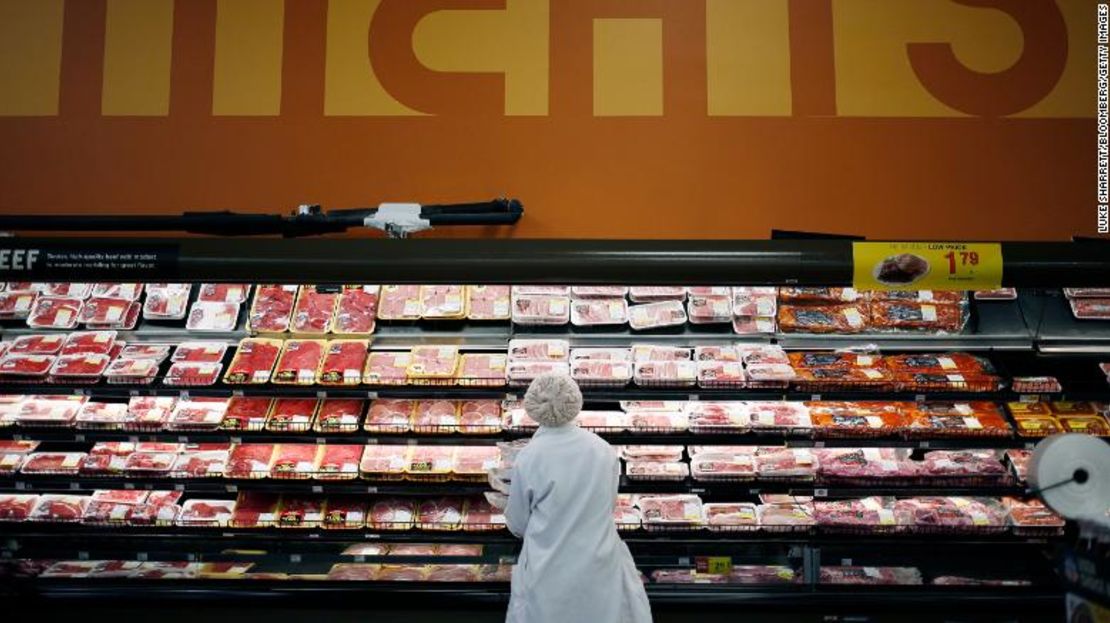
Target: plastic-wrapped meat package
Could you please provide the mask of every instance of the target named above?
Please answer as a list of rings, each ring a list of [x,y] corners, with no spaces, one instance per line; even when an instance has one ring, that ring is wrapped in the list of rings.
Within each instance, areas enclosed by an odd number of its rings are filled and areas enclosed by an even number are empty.
[[[652,461],[677,462],[682,460],[683,451],[684,447],[680,445],[630,445],[628,446],[621,446],[618,451],[621,457],[629,461]]]
[[[685,301],[687,292],[686,287],[674,286],[632,286],[629,291],[629,298],[634,302],[640,302],[677,301]]]
[[[665,301],[661,302],[629,306],[629,324],[633,330],[643,330],[679,326],[684,325],[687,321],[686,309],[680,301]]]
[[[362,416],[366,409],[365,401],[354,399],[327,399],[322,401],[319,408],[314,429],[318,432],[340,433],[357,431]]]
[[[768,364],[760,363],[758,364],[750,364],[745,368],[745,372],[749,381],[754,384],[758,384],[761,386],[768,384],[784,384],[796,379],[797,375],[793,368],[787,364]]]
[[[509,286],[482,285],[472,285],[467,287],[468,302],[467,307],[467,318],[473,320],[507,320],[511,318],[511,290]]]
[[[349,581],[368,582],[376,580],[381,565],[374,564],[352,563],[336,563],[330,569],[327,574],[327,581]]]
[[[88,402],[82,406],[76,417],[76,427],[83,429],[117,429],[122,428],[128,417],[128,405],[123,403],[112,403]]]
[[[1064,288],[1063,291],[1066,297],[1070,299],[1075,298],[1105,298],[1110,297],[1110,288]]]
[[[716,531],[754,531],[758,529],[758,517],[756,506],[750,503],[705,503],[703,508],[709,529]]]
[[[459,363],[458,346],[415,346],[411,352],[411,359],[407,371],[408,378],[413,381],[418,381],[426,379],[452,379],[456,374]]]
[[[732,292],[732,310],[734,315],[739,317],[746,316],[774,317],[777,306],[777,290],[773,287],[733,287]]]
[[[111,352],[116,339],[116,331],[88,331],[70,333],[65,339],[65,343],[61,349],[61,355],[107,355]]]
[[[327,504],[321,527],[325,529],[361,529],[366,526],[367,508],[367,502],[362,499],[343,497],[328,497]]]
[[[777,504],[764,503],[757,508],[761,529],[770,532],[787,532],[806,531],[816,523],[814,519],[814,508],[812,502],[801,502],[797,503]]]
[[[283,444],[278,445],[271,463],[271,477],[282,479],[311,479],[317,471],[318,458],[321,446],[314,444]]]
[[[490,505],[485,499],[474,497],[467,500],[465,506],[465,511],[460,523],[461,529],[465,531],[489,531],[503,529],[505,525],[504,512]],[[444,555],[442,546],[438,555]]]
[[[742,387],[746,379],[746,375],[742,364],[738,362],[722,361],[697,361],[697,382],[699,386],[708,388],[719,387]]]
[[[457,380],[458,385],[477,387],[498,387],[504,385],[506,381],[507,356],[502,354],[468,353],[461,355]]]
[[[142,567],[140,561],[102,561],[96,568],[93,573],[93,577],[100,579],[107,578],[130,578]]]
[[[465,499],[445,497],[443,498],[431,499],[420,502],[417,508],[416,527],[420,529],[444,531],[460,530],[465,508]]]
[[[642,386],[691,386],[697,383],[697,363],[692,361],[650,361],[635,363],[633,377],[635,384]]]
[[[920,571],[912,567],[898,567],[822,566],[820,569],[819,584],[852,585],[918,585],[923,583]]]
[[[764,317],[754,316],[735,316],[732,322],[733,332],[739,335],[749,335],[772,334],[776,332],[777,325],[775,316]]]
[[[635,500],[633,496],[626,494],[619,494],[614,510],[614,522],[617,524],[618,530],[631,530],[640,528],[642,521],[640,510],[634,504]]]
[[[426,566],[422,565],[381,565],[377,573],[375,580],[379,582],[419,582],[426,581],[428,570]]]
[[[1001,300],[1015,300],[1017,297],[1017,290],[1013,288],[1000,288],[989,290],[978,290],[974,292],[973,297],[976,300],[996,301]]]
[[[160,430],[168,419],[176,404],[177,399],[172,397],[137,397],[131,397],[128,403],[128,419],[124,428],[146,430]]]
[[[823,448],[813,450],[819,462],[818,473],[825,482],[856,482],[861,479],[866,481],[874,479],[890,480],[909,479],[916,477],[919,472],[917,464],[908,459],[908,452],[902,449],[890,448]]]
[[[27,320],[28,325],[33,328],[71,329],[75,327],[79,320],[84,303],[81,299],[66,297],[40,296],[34,301]]]
[[[17,472],[28,455],[25,453],[0,450],[0,475],[9,475]]]
[[[132,505],[146,502],[150,492],[146,491],[132,490],[98,490],[94,491],[91,497],[92,501],[97,502],[106,502],[127,504]]]
[[[808,408],[803,402],[779,402],[768,401],[764,402],[750,402],[745,404],[749,414],[752,430],[756,432],[773,431],[790,431],[807,430],[812,428],[812,423]]]
[[[900,432],[909,425],[909,417],[903,403],[889,402],[849,402],[822,401],[805,403],[809,410],[815,429],[820,436],[833,437],[883,436]]]
[[[687,303],[689,321],[693,324],[724,323],[731,322],[733,317],[731,297],[727,295],[713,296],[699,296],[691,295]]]
[[[789,356],[780,346],[760,344],[752,345],[742,344],[737,346],[740,357],[746,366],[774,365],[785,365],[790,366],[792,362]]]
[[[736,362],[742,362],[740,352],[736,347],[730,346],[698,346],[694,348],[693,359],[698,362],[723,362],[727,363]]]
[[[1032,457],[1032,452],[1028,450],[1019,450],[1014,449],[1006,451],[1005,455],[1013,469],[1013,472],[1019,482],[1024,483],[1027,478],[1028,464]]]
[[[789,362],[796,369],[840,369],[863,368],[876,368],[882,366],[882,358],[878,355],[866,353],[821,351],[823,352],[793,352],[788,354]]]
[[[83,523],[95,525],[124,525],[135,505],[109,501],[104,501],[92,500],[87,507],[85,513],[82,518]]]
[[[233,479],[252,479],[269,477],[272,462],[276,448],[275,444],[241,444],[236,446],[231,450],[224,476]]]
[[[67,340],[67,334],[35,334],[31,335],[19,336],[10,342],[6,353],[10,355],[55,355],[59,353]]]
[[[1060,423],[1054,416],[1049,415],[1045,416],[1027,416],[1015,417],[1015,421],[1018,435],[1024,437],[1045,437],[1064,432]]]
[[[227,343],[216,341],[184,341],[175,346],[171,359],[173,362],[216,363],[222,361],[227,349]]]
[[[239,493],[232,515],[228,522],[229,526],[239,528],[257,528],[272,527],[277,523],[279,508],[281,501],[281,495],[277,493],[252,491]]]
[[[423,310],[420,285],[383,285],[378,303],[378,318],[384,320],[420,320]]]
[[[240,304],[246,301],[249,295],[251,284],[206,283],[201,285],[198,294],[197,300],[203,302],[222,302]]]
[[[1074,433],[1094,435],[1103,437],[1110,436],[1110,425],[1107,420],[1100,416],[1067,416],[1061,415],[1057,418],[1064,431],[1068,433]]]
[[[185,502],[177,521],[178,525],[185,526],[221,527],[226,525],[233,516],[236,501],[228,500],[212,500],[192,499]]]
[[[436,446],[418,445],[409,447],[403,471],[405,477],[414,480],[442,480],[455,471],[456,446]]]
[[[687,415],[681,411],[631,410],[627,412],[630,417],[629,425],[630,430],[645,432],[650,431],[671,432],[687,430],[689,421]]]
[[[841,387],[851,390],[856,389],[874,391],[889,391],[894,385],[895,379],[889,372],[880,368],[817,368],[796,370],[796,381],[799,391],[817,391]]]
[[[923,476],[936,477],[974,477],[978,479],[1003,479],[1007,474],[1007,470],[999,459],[998,452],[993,450],[944,450],[926,452],[920,467]]]
[[[604,411],[586,410],[581,412],[574,422],[580,427],[597,431],[618,432],[626,430],[628,427],[630,419],[627,413],[619,411]]]
[[[409,446],[395,445],[367,445],[363,452],[360,463],[360,474],[365,478],[376,480],[401,480],[408,466]]]
[[[709,481],[716,480],[747,480],[752,479],[756,476],[755,459],[755,447],[747,446],[719,446],[710,448],[703,452],[699,452],[691,458],[691,474],[695,480]]]
[[[505,404],[503,411],[503,427],[510,430],[533,430],[538,428],[538,423],[528,416],[525,410],[522,406],[514,406],[511,404]]]
[[[200,332],[211,331],[218,331],[225,332],[234,330],[238,320],[240,305],[236,303],[216,303],[196,302],[191,308],[186,326],[187,330]]]
[[[224,430],[253,431],[262,430],[272,405],[273,399],[266,397],[255,397],[233,396],[230,400],[222,422],[220,428]]]
[[[60,355],[55,360],[50,370],[51,377],[68,380],[73,379],[88,379],[95,382],[106,370],[111,359],[108,355]]]
[[[417,403],[412,419],[412,429],[417,432],[454,432],[458,430],[460,422],[459,413],[459,405],[456,401],[440,400],[424,400]]]
[[[218,429],[226,413],[228,405],[227,399],[201,399],[195,398],[191,400],[180,400],[175,406],[166,426],[167,430],[214,430]]]
[[[569,296],[571,292],[571,286],[549,285],[515,285],[511,287],[511,295],[515,297],[525,295],[565,296]]]
[[[46,375],[54,364],[56,357],[52,355],[32,355],[6,354],[0,361],[0,375],[6,375],[16,377],[20,377],[24,380],[30,381]]]
[[[173,502],[162,503],[158,504],[148,502],[132,506],[126,522],[130,525],[174,525],[181,512],[181,506]]]
[[[37,296],[35,292],[5,292],[0,294],[0,318],[11,319],[24,319],[29,315]]]
[[[408,381],[408,369],[413,359],[409,352],[377,352],[371,351],[368,356],[363,376],[363,383],[370,385],[405,385]]]
[[[142,311],[144,318],[152,320],[179,320],[185,317],[187,311],[191,288],[190,284],[160,284],[168,287],[156,287],[154,283],[147,287],[147,291]]]
[[[42,291],[45,295],[60,297],[71,297],[81,299],[89,298],[94,284],[88,283],[54,282],[56,283],[45,283]]]
[[[379,285],[359,285],[345,287],[339,296],[330,330],[333,334],[348,335],[368,335],[373,333],[375,329],[378,307]]]
[[[636,503],[642,514],[643,526],[648,529],[659,528],[702,526],[705,522],[704,513],[701,500],[697,495],[678,494],[680,495],[646,495],[639,497]]]
[[[641,460],[639,461],[627,461],[625,468],[625,473],[630,480],[673,480],[678,481],[683,480],[689,476],[690,472],[689,466],[682,462],[672,462]]]
[[[508,358],[512,361],[531,361],[564,362],[569,361],[570,349],[568,341],[559,339],[514,339],[509,342]]]
[[[278,515],[278,527],[287,528],[310,528],[317,527],[323,522],[326,508],[326,500],[323,498],[283,495]]]
[[[338,292],[325,292],[318,290],[316,286],[307,285],[301,286],[292,315],[289,331],[301,334],[313,334],[320,335],[325,334],[331,324],[339,296]]]
[[[104,564],[102,561],[61,561],[51,565],[42,572],[39,577],[46,578],[87,578],[92,576],[98,567]]]
[[[265,425],[265,430],[276,431],[295,431],[302,432],[311,430],[313,424],[319,401],[314,398],[303,399],[299,398],[277,398],[274,403],[268,415]]]
[[[486,446],[456,446],[453,470],[455,474],[462,476],[478,476],[484,481],[488,472],[499,465],[501,459],[500,450],[494,445]]]
[[[252,331],[263,333],[281,333],[288,330],[298,288],[296,285],[283,285],[265,284],[257,286],[254,301],[249,316],[249,326]]]
[[[902,301],[882,301],[871,303],[871,324],[875,330],[916,330],[949,333],[957,333],[963,330],[968,316],[967,308],[958,304],[923,303]]]
[[[280,384],[293,384],[310,385],[315,383],[318,371],[325,355],[326,347],[326,342],[319,340],[303,340],[295,339],[286,341],[275,367],[272,382]]]
[[[967,293],[962,291],[907,290],[894,290],[890,291],[874,291],[867,293],[873,303],[882,302],[900,302],[946,304],[962,304],[967,302]]]
[[[90,496],[80,495],[54,494],[44,494],[39,497],[38,503],[28,518],[29,521],[42,522],[77,522],[81,520],[91,500]]]
[[[413,501],[399,498],[376,500],[370,507],[367,525],[373,530],[406,530],[414,527],[417,516]]]
[[[582,359],[574,361],[571,365],[571,377],[582,385],[599,386],[610,386],[621,387],[629,383],[633,376],[633,364],[630,362],[591,360]]]
[[[797,303],[848,303],[863,299],[865,294],[851,288],[800,287],[782,287],[778,289],[780,300],[784,302]]]
[[[459,432],[466,434],[493,434],[501,431],[502,408],[499,402],[495,400],[472,400],[461,402],[459,410]]]
[[[570,321],[570,309],[571,305],[569,297],[563,296],[529,295],[514,295],[512,301],[512,321],[517,324],[532,325],[567,325]]]
[[[543,361],[510,361],[507,371],[507,376],[510,382],[515,385],[526,384],[541,374],[552,373],[560,374],[570,376],[570,365],[566,363]]]
[[[956,353],[891,355],[884,357],[883,362],[886,367],[895,373],[915,373],[942,374],[959,373],[969,376],[977,376],[993,374],[994,370],[988,361],[974,355],[956,352]]]
[[[1078,319],[1110,319],[1110,298],[1071,298],[1069,302],[1074,317]]]
[[[281,351],[282,342],[277,340],[258,338],[247,338],[240,341],[239,345],[224,377],[224,382],[231,384],[263,384],[269,382],[272,376],[273,370]]]
[[[171,469],[172,477],[177,478],[214,478],[223,476],[229,456],[229,450],[213,450],[209,451],[187,451],[178,456]]]
[[[326,343],[326,350],[318,371],[316,382],[325,385],[356,385],[362,382],[362,372],[365,366],[368,355],[369,342],[365,340],[332,340]],[[278,374],[280,376],[282,369],[279,363]]]
[[[421,291],[422,317],[426,319],[460,319],[466,316],[466,286],[458,285],[423,285]]]
[[[27,520],[32,514],[40,499],[40,495],[26,494],[18,494],[0,493],[0,522],[19,522]]]
[[[986,498],[944,497],[919,497],[898,500],[894,506],[895,512],[901,519],[915,530],[921,532],[939,531],[946,532],[997,532],[1005,529],[1006,521],[1006,514],[997,500]]]
[[[622,325],[628,323],[628,306],[624,299],[607,299],[603,298],[587,299],[574,299],[571,304],[571,323],[576,326]]]
[[[858,333],[868,328],[869,314],[868,308],[862,305],[845,304],[843,305],[818,305],[812,306],[780,305],[778,309],[777,322],[781,331],[786,332],[817,333]]]
[[[815,476],[818,468],[817,459],[812,451],[804,448],[769,447],[760,447],[757,451],[755,457],[755,466],[756,472],[760,479],[767,479],[771,478],[797,480],[812,480]]]
[[[1010,426],[1001,413],[991,410],[985,410],[978,407],[979,403],[958,403],[954,404],[936,403],[919,403],[913,407],[907,432],[910,436],[977,437],[1008,437],[1012,435]]]
[[[905,523],[905,515],[897,510],[892,498],[869,497],[865,498],[831,501],[819,501],[814,503],[816,524],[825,529],[873,532],[886,532],[897,531],[899,526]]]
[[[629,293],[629,288],[621,286],[571,286],[571,295],[578,298],[623,298]]]
[[[31,397],[21,403],[19,412],[16,416],[16,420],[21,426],[34,427],[38,426],[61,427],[70,427],[74,425],[77,413],[87,400],[83,397],[66,398],[60,397],[51,398],[39,397]]]
[[[1024,501],[1014,498],[1003,498],[1003,504],[1007,511],[1009,520],[1014,527],[1015,534],[1020,535],[1058,534],[1062,532],[1066,524],[1062,517],[1046,507],[1038,500],[1032,499]]]
[[[123,298],[95,297],[86,301],[79,314],[78,322],[94,325],[123,324],[134,300]]]
[[[363,426],[364,431],[378,433],[403,433],[411,430],[412,417],[415,410],[416,401],[406,400],[382,399],[372,401]]]
[[[153,452],[137,451],[128,456],[124,465],[124,473],[130,476],[168,476],[170,471],[177,460],[178,454],[171,452]]]
[[[328,444],[321,447],[314,478],[322,480],[342,480],[358,478],[361,459],[365,447],[358,445],[346,445]]]
[[[172,364],[166,373],[162,383],[168,386],[203,386],[215,384],[223,368],[221,363],[206,363],[178,362]]]
[[[14,425],[22,408],[22,402],[13,402],[11,403],[0,403],[0,428],[10,427]]]
[[[477,565],[468,565],[460,564],[456,565],[438,564],[433,565],[428,565],[424,581],[431,582],[478,582],[479,574]]]
[[[690,430],[696,433],[732,432],[740,432],[748,430],[751,426],[750,415],[743,402],[719,402],[697,401],[687,403],[686,408]]]

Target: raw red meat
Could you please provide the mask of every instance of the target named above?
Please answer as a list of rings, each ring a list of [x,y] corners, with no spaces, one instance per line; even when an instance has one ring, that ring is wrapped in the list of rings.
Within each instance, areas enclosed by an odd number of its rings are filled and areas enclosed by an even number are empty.
[[[135,505],[128,516],[126,521],[131,525],[173,525],[181,513],[183,508],[174,502],[155,503],[149,502]]]
[[[737,432],[747,430],[751,423],[748,410],[744,408],[744,403],[736,402],[719,402],[699,401],[687,403],[686,409],[689,420],[689,428],[695,432]]]
[[[629,292],[629,288],[621,286],[571,286],[571,293],[574,297],[587,298],[619,298],[623,299]]]
[[[851,585],[917,585],[923,583],[920,570],[910,567],[873,567],[843,566],[839,567],[821,566],[820,571],[819,583],[824,584]]]
[[[1024,501],[1013,498],[1007,498],[1003,501],[1008,511],[1010,523],[1015,527],[1015,533],[1026,532],[1030,529],[1041,530],[1046,529],[1062,531],[1065,525],[1064,519],[1037,500]]]
[[[413,528],[416,517],[416,511],[412,501],[398,498],[396,499],[384,499],[374,502],[370,509],[370,515],[367,525],[374,530],[404,530]]]
[[[192,307],[185,327],[191,331],[211,331],[226,332],[234,330],[238,321],[240,306],[236,303],[195,302]]]
[[[378,306],[378,318],[385,320],[417,320],[421,317],[422,309],[420,286],[416,285],[382,285]]]
[[[624,299],[610,299],[600,298],[598,299],[575,299],[571,306],[571,323],[578,326],[620,325],[628,323],[628,306]]]
[[[1073,315],[1078,319],[1110,319],[1110,298],[1074,298],[1069,300],[1070,305]]]
[[[269,476],[272,462],[276,447],[272,444],[241,444],[233,448],[229,456],[225,477],[241,479],[254,478],[264,478]]]
[[[408,377],[408,371],[412,358],[409,352],[369,352],[363,378],[364,383],[370,385],[403,385],[407,383]]]
[[[327,580],[332,581],[354,581],[367,582],[376,580],[378,575],[379,565],[375,564],[347,563],[337,563],[332,566],[327,575]]]
[[[92,290],[93,284],[89,283],[78,283],[61,282],[53,283],[39,284],[43,293],[51,296],[66,297],[71,297],[81,299],[88,298]]]
[[[780,305],[778,309],[777,322],[782,332],[827,333],[857,333],[867,328],[870,314],[866,306],[856,304],[830,305],[805,306],[789,305]]]
[[[484,434],[500,432],[502,411],[499,401],[493,400],[462,401],[460,408],[460,432],[468,434]]]
[[[770,532],[785,532],[804,531],[815,525],[813,503],[768,504],[764,503],[757,508],[761,529]]]
[[[35,334],[17,337],[10,345],[6,352],[11,355],[54,355],[59,353],[67,340],[66,334]]]
[[[422,501],[417,508],[416,527],[421,529],[441,531],[459,530],[465,508],[465,500],[461,498],[451,498],[445,497]]]
[[[226,467],[229,455],[229,450],[216,450],[214,451],[189,451],[179,455],[172,468],[172,474],[174,478],[203,478],[222,477]]]
[[[454,565],[437,564],[433,565],[428,565],[424,580],[428,582],[477,582],[479,577],[478,567],[475,565]]]
[[[364,446],[354,445],[329,445],[322,446],[315,475],[315,479],[328,480],[353,479],[358,477],[361,459],[364,450]]]
[[[830,303],[853,302],[862,298],[862,292],[849,288],[825,288],[803,287],[784,287],[779,289],[779,297],[781,301],[793,303]]]
[[[685,308],[680,301],[664,301],[663,302],[643,304],[630,306],[628,310],[629,324],[633,330],[643,330],[683,325],[687,322],[687,316]]]
[[[134,504],[123,503],[108,501],[100,501],[92,500],[88,506],[82,518],[83,523],[104,525],[113,524],[125,524],[127,518],[134,508]]]
[[[878,330],[919,330],[957,333],[963,329],[967,319],[967,309],[960,305],[896,301],[883,301],[871,303],[871,326]]]
[[[759,478],[784,478],[794,480],[812,480],[817,472],[817,461],[812,451],[804,448],[761,447],[756,451],[755,462],[755,468]]]
[[[738,317],[747,316],[760,316],[767,317],[775,315],[777,306],[777,291],[774,287],[766,288],[733,287],[733,314]]]
[[[68,475],[77,474],[82,462],[87,455],[83,452],[37,452],[27,456],[19,470],[24,474],[64,474]]]
[[[630,288],[629,295],[630,299],[634,302],[677,301],[684,301],[686,297],[686,288],[677,286],[634,286]]]
[[[742,362],[740,352],[736,347],[730,346],[698,346],[694,348],[694,353],[693,360],[700,362]],[[577,348],[575,352],[579,352]]]
[[[818,472],[822,479],[829,481],[853,481],[857,479],[906,479],[916,477],[919,472],[918,466],[907,458],[907,453],[893,448],[835,448],[835,449],[814,449],[819,465]]]
[[[361,529],[366,525],[367,507],[367,501],[358,499],[329,497],[326,511],[322,525],[323,529]]]
[[[422,317],[430,319],[442,318],[447,319],[456,319],[465,317],[466,287],[459,285],[425,285],[421,287]]]
[[[882,359],[879,355],[847,352],[833,352],[793,352],[788,354],[788,362],[796,369],[840,369],[863,368],[879,368],[882,364]]]
[[[116,384],[149,384],[154,380],[160,368],[160,363],[158,359],[140,358],[126,358],[122,356],[112,361],[103,374],[109,383]]]
[[[502,529],[505,525],[505,518],[503,512],[489,504],[484,498],[474,497],[466,501],[465,511],[461,521],[461,528],[465,531],[488,531]],[[438,555],[476,555],[459,552],[453,553],[447,552],[441,547]]]
[[[116,331],[90,331],[88,332],[75,332],[69,334],[61,351],[61,355],[106,355],[111,352],[116,340]]]
[[[143,316],[148,319],[180,319],[185,316],[189,300],[191,288],[190,284],[150,284],[147,288],[146,298],[143,307]]]
[[[290,330],[295,333],[322,334],[326,332],[331,324],[339,296],[339,292],[321,292],[314,286],[301,286],[301,288],[293,312]]]
[[[484,478],[489,471],[499,465],[501,457],[499,448],[490,444],[489,446],[454,446],[454,472],[459,475],[476,475]]]
[[[404,472],[407,478],[414,480],[439,480],[446,475],[451,474],[455,469],[455,456],[456,448],[452,446],[438,446],[418,445],[410,447],[405,463]]]
[[[650,361],[635,363],[633,377],[635,384],[643,386],[673,386],[694,385],[697,380],[697,363],[692,361]]]
[[[277,340],[258,338],[245,338],[239,344],[234,357],[224,377],[224,382],[231,384],[263,384],[269,382],[273,369],[281,350],[282,342]]]
[[[756,506],[750,503],[706,503],[703,508],[710,530],[754,530],[758,528],[758,518]]]
[[[49,522],[76,522],[81,520],[91,500],[90,496],[56,494],[45,494],[40,496],[38,503],[29,517],[28,521]]]
[[[79,322],[90,324],[114,324],[124,322],[133,302],[131,299],[122,298],[95,297],[88,300],[80,311]]]
[[[230,284],[220,283],[218,284],[202,284],[198,293],[198,301],[207,302],[215,302],[240,304],[247,300],[250,289],[250,284]]]
[[[965,353],[943,353],[939,354],[911,354],[887,356],[883,358],[884,365],[889,369],[897,373],[952,374],[958,373],[970,376],[980,376],[993,374],[993,369],[988,362],[976,356]]]
[[[776,332],[777,325],[775,316],[764,317],[752,316],[738,316],[733,319],[733,332],[740,335],[772,334]]]
[[[165,452],[136,452],[129,455],[124,465],[124,471],[130,475],[150,476],[155,475],[167,475],[177,460],[178,454]]]
[[[32,514],[41,496],[28,494],[12,494],[4,493],[0,495],[0,521],[13,522],[26,521]]]
[[[365,401],[354,399],[326,399],[320,405],[314,429],[320,432],[352,432],[357,430],[362,416],[366,409]]]
[[[514,285],[511,289],[512,296],[525,295],[567,296],[569,296],[571,291],[570,286],[552,285],[547,286],[541,285]]]
[[[265,425],[265,429],[273,431],[305,431],[310,430],[318,407],[319,399],[313,399],[276,398]]]
[[[221,429],[234,430],[262,430],[273,401],[271,398],[262,398],[238,396],[234,396],[230,400],[223,420],[221,424]]]
[[[31,378],[45,376],[55,362],[55,356],[49,355],[20,355],[6,354],[0,361],[0,374]]]
[[[51,377],[87,377],[96,378],[102,375],[107,368],[111,358],[107,355],[89,354],[91,355],[62,355],[57,357],[50,370]]]
[[[580,383],[592,385],[601,385],[622,386],[628,383],[633,378],[633,366],[632,362],[608,361],[582,359],[574,362],[571,367],[571,376]]]
[[[41,296],[35,300],[28,318],[28,325],[35,328],[71,329],[75,327],[79,321],[84,303],[80,298]]]
[[[368,357],[368,350],[369,342],[365,340],[332,340],[327,343],[326,352],[319,371],[319,383],[327,385],[359,385],[362,380],[362,373]]]
[[[520,324],[564,325],[570,322],[570,298],[565,296],[519,295],[514,294],[512,301],[512,322]]]
[[[687,430],[689,421],[685,413],[678,411],[668,411],[630,410],[631,420],[629,425],[632,430],[671,432]]]
[[[315,382],[316,376],[325,355],[326,347],[326,342],[319,340],[303,340],[295,339],[285,341],[284,347],[275,367],[273,378],[273,383],[310,385]]]
[[[193,499],[185,502],[177,521],[180,526],[225,526],[232,517],[235,505],[235,501],[225,500],[207,500]]]
[[[141,297],[143,291],[144,285],[140,283],[97,283],[93,288],[92,293],[92,297],[98,297],[121,298],[136,301]]]
[[[113,429],[120,428],[126,422],[128,415],[128,405],[121,403],[109,403],[89,402],[82,406],[76,417],[77,428],[106,428]]]
[[[376,581],[381,582],[394,582],[425,581],[427,570],[424,566],[418,565],[382,565],[379,569],[376,577]]]
[[[415,410],[415,402],[407,400],[379,399],[372,402],[365,421],[364,428],[367,432],[386,433],[402,433],[410,430],[412,416]]]
[[[263,333],[280,333],[288,330],[298,287],[294,285],[278,285],[266,284],[257,286],[254,302],[249,317],[249,323],[251,330]]]
[[[204,362],[213,363],[222,361],[227,349],[227,343],[218,341],[186,341],[178,344],[175,348],[172,357],[172,361]]]
[[[742,364],[738,362],[722,361],[697,361],[698,385],[702,387],[740,387],[745,383],[746,375]]]
[[[998,531],[1004,528],[1006,519],[1005,513],[996,500],[956,497],[922,497],[897,500],[894,506],[895,512],[901,521],[913,526],[918,530],[934,528],[954,529],[962,531]]]
[[[366,335],[374,332],[377,314],[379,286],[375,285],[365,285],[361,286],[351,286],[344,289],[340,295],[330,331],[336,334],[359,335]]]
[[[467,318],[474,320],[508,320],[511,316],[511,290],[509,286],[473,285],[467,287],[468,305]]]
[[[163,383],[170,386],[195,386],[212,385],[217,381],[222,370],[222,363],[209,363],[175,362],[167,371]]]
[[[933,451],[925,453],[921,469],[923,475],[930,476],[961,476],[1000,477],[1006,474],[1006,469],[999,459],[996,452],[991,450],[961,450],[959,451]]]
[[[625,469],[625,473],[630,480],[684,480],[690,473],[689,466],[682,462],[673,462],[640,460],[641,461],[627,461]]]
[[[6,292],[0,294],[0,318],[8,318],[19,319],[26,318],[29,314],[36,300],[37,294],[33,292]]]
[[[285,479],[308,479],[313,477],[317,470],[317,462],[320,446],[313,444],[283,444],[278,445],[271,464],[271,477]]]
[[[755,447],[720,446],[711,448],[704,452],[700,452],[691,458],[691,474],[695,480],[745,480],[755,477]]]

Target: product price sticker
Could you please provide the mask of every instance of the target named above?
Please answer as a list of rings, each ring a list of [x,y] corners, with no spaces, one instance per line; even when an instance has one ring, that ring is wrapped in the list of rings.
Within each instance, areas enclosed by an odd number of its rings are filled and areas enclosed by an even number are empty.
[[[732,569],[732,561],[731,557],[711,556],[701,556],[695,558],[695,568],[697,572],[719,575],[727,575],[731,573]]]
[[[855,242],[853,246],[853,288],[867,290],[982,290],[1001,288],[1003,273],[1003,259],[1001,245],[996,243],[897,242]]]

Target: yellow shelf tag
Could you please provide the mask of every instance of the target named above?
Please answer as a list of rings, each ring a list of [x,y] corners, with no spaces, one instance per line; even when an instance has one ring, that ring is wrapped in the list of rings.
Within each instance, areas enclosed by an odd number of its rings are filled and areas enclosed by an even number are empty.
[[[1003,273],[1003,259],[1000,243],[898,242],[854,242],[853,247],[853,287],[863,290],[980,290],[1001,288]]]
[[[732,569],[732,561],[731,557],[711,556],[705,557],[697,557],[695,561],[695,567],[698,572],[719,575],[727,575],[731,573]]]

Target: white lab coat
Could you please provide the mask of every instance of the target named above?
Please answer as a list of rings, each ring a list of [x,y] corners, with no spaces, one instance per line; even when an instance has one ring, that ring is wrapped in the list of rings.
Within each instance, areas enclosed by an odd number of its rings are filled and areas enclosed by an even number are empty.
[[[510,532],[524,540],[522,550],[512,573],[511,598],[506,623],[651,623],[651,615],[646,593],[628,548],[618,536],[613,516],[619,481],[619,461],[613,448],[597,435],[570,424],[559,427],[541,427],[516,459],[505,516]]]

